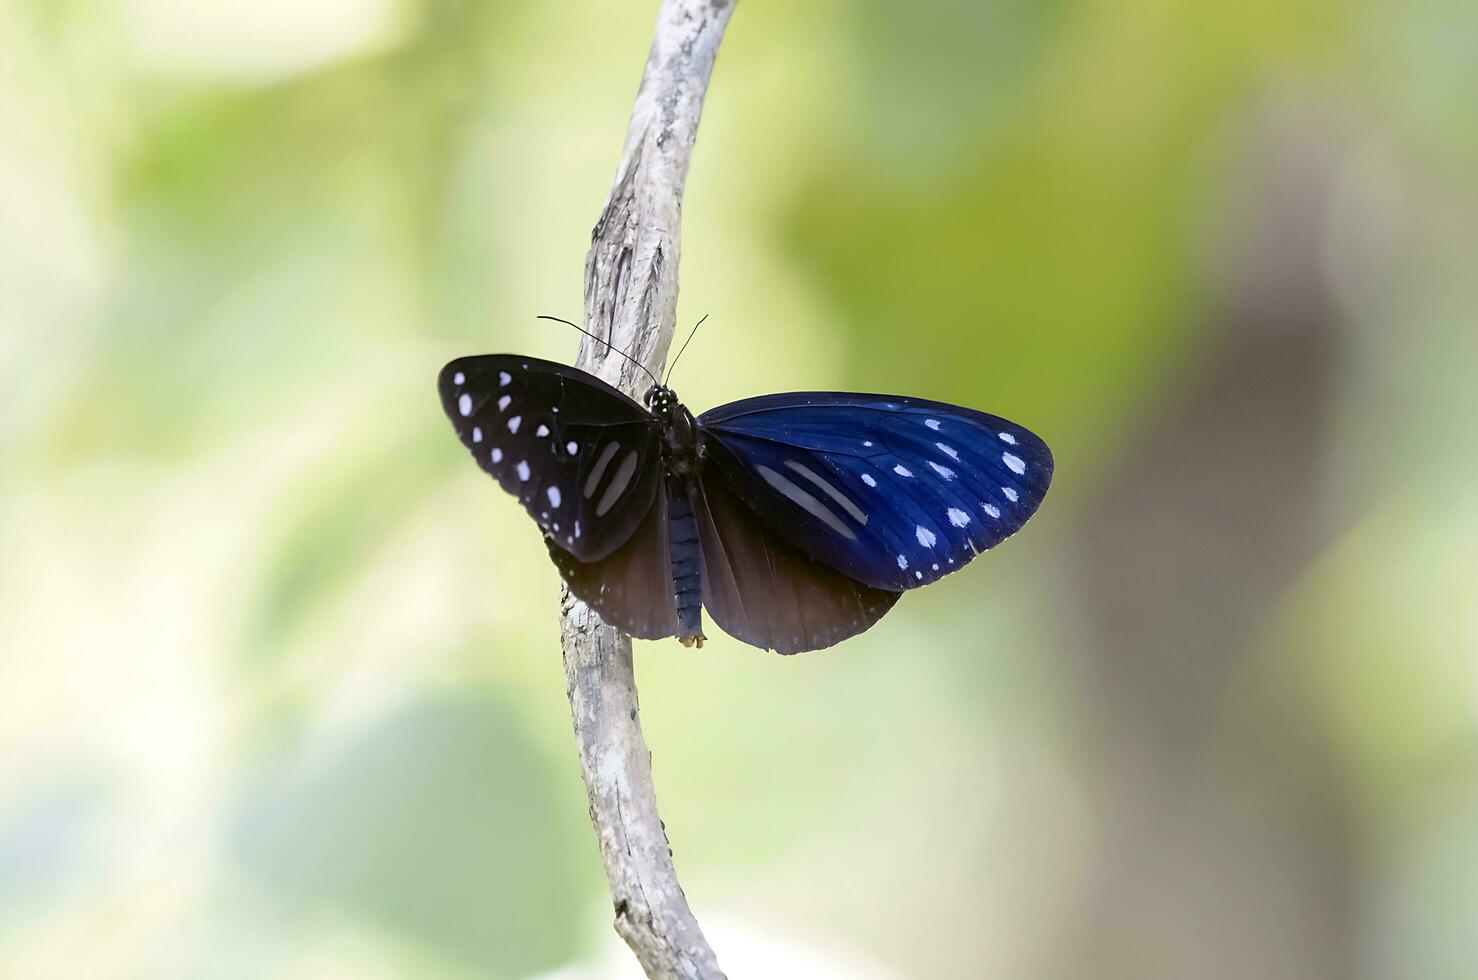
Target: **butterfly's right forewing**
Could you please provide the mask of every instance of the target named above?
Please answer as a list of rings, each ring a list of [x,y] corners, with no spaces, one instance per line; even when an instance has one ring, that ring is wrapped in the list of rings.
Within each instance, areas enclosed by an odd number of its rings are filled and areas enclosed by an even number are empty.
[[[765,524],[802,551],[875,588],[901,591],[927,585],[958,569],[1022,528],[1042,502],[1053,476],[1053,456],[1041,438],[1017,423],[960,406],[914,398],[841,392],[794,392],[749,399],[712,409],[698,418],[706,441],[706,463],[720,472],[732,492]]]
[[[557,546],[585,564],[610,556],[630,539],[652,510],[661,476],[658,422],[641,405],[595,377],[565,365],[517,355],[484,355],[459,358],[445,365],[437,381],[443,407],[463,443],[481,467],[496,478],[504,490],[516,496]]]

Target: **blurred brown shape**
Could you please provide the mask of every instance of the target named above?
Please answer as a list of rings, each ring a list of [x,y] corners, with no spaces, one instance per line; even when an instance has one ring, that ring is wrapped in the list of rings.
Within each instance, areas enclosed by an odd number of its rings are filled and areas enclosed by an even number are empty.
[[[1276,601],[1324,543],[1322,466],[1330,436],[1331,396],[1346,335],[1324,265],[1331,191],[1341,156],[1325,115],[1307,109],[1272,114],[1255,127],[1247,190],[1231,196],[1250,203],[1239,248],[1228,249],[1211,293],[1203,345],[1184,368],[1184,385],[1146,413],[1146,428],[1086,515],[1077,558],[1091,644],[1080,665],[1094,708],[1090,761],[1103,835],[1077,935],[1069,938],[1060,973],[1075,977],[1317,980],[1352,975],[1350,885],[1353,854],[1348,803],[1327,751],[1291,696],[1236,689],[1244,701],[1227,710],[1229,681],[1242,681],[1239,662]]]

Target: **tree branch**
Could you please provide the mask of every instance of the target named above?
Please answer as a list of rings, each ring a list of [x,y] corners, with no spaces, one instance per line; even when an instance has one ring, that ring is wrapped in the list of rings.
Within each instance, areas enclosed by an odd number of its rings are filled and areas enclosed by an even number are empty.
[[[680,248],[681,200],[709,75],[735,0],[664,0],[611,194],[595,226],[585,268],[586,328],[659,374],[674,333]],[[562,600],[561,627],[566,682],[590,809],[615,910],[615,928],[636,955],[649,978],[720,978],[724,976],[682,892],[656,802],[647,747],[640,726],[630,638],[618,633],[566,590]],[[585,339],[576,364],[634,395],[644,390],[645,374],[604,345]]]

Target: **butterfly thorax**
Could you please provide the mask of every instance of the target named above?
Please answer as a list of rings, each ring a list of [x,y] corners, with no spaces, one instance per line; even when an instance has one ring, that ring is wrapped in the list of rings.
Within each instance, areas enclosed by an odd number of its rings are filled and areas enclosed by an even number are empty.
[[[667,472],[680,477],[691,477],[697,475],[702,457],[701,433],[695,418],[681,403],[671,389],[664,386],[656,386],[647,393],[646,400],[649,408],[662,426],[663,433],[662,454]]]

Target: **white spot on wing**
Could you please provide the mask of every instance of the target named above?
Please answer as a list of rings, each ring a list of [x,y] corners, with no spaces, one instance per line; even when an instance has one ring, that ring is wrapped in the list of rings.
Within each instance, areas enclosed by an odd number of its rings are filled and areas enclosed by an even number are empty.
[[[948,508],[947,515],[952,525],[959,527],[966,527],[970,522],[970,517],[966,512],[958,508]]]
[[[595,463],[583,486],[583,496],[587,499],[591,498],[598,486],[606,468],[620,447],[620,443],[612,441],[605,446]]]
[[[561,502],[561,492],[557,486],[551,486],[546,489],[546,494],[551,506],[556,508],[560,506]]]
[[[916,537],[921,545],[932,548],[937,540],[935,533],[922,525],[916,525]]]
[[[868,487],[876,487],[876,479],[870,474],[865,473],[860,476],[862,480]]]
[[[507,386],[511,381],[511,375],[507,372],[499,372],[499,382],[500,386]]]
[[[480,443],[483,438],[483,433],[480,427],[475,426],[472,431],[472,441],[475,443]]]
[[[858,506],[839,489],[807,467],[793,460],[788,460],[786,464],[788,468],[799,474],[817,486],[837,503],[855,520],[860,524],[864,525],[868,524],[868,517]]]
[[[925,425],[932,430],[937,431],[940,429],[940,421],[933,419],[925,419]]]
[[[537,428],[535,433],[537,437],[543,438],[547,436],[549,432],[548,426],[540,424]]]
[[[1024,461],[1018,457],[1010,453],[1003,453],[1002,458],[1003,461],[1011,471],[1017,474],[1023,474],[1026,468]]]
[[[469,416],[472,412],[472,400],[470,394],[463,392],[458,399],[458,406],[460,413],[463,417]]]
[[[819,520],[832,530],[850,540],[856,540],[856,535],[846,523],[813,495],[773,469],[760,464],[756,469],[763,479],[788,499]]]
[[[579,448],[578,444],[574,441],[571,441],[566,444],[566,450],[570,455],[574,455],[578,454]]]
[[[1000,440],[1010,445],[1016,445],[1017,441],[1014,436],[1007,432],[1001,432],[999,435]]]
[[[999,509],[988,503],[982,504],[983,509],[988,515],[994,519],[999,519],[1000,515]]]
[[[936,447],[938,448],[952,459],[958,462],[959,458],[957,450],[941,442],[936,442]]]
[[[954,471],[931,460],[929,464],[931,468],[946,480],[952,479],[956,475]]]
[[[862,445],[865,447],[870,448],[873,446],[873,442],[869,440],[865,440]]]
[[[581,534],[581,528],[580,523],[578,520],[575,522],[574,533],[574,537],[579,538]]]
[[[493,447],[490,454],[490,458],[493,463],[498,463],[502,460],[503,454],[501,449],[497,447]]]
[[[900,463],[893,468],[894,472],[901,476],[908,477],[913,477],[913,473]]]
[[[531,475],[531,471],[527,461],[520,461],[516,466],[516,470],[520,480],[525,482],[529,480]]]
[[[915,573],[916,579],[920,580],[923,578],[922,571],[917,571],[916,569]]]
[[[1002,491],[1009,501],[1013,502],[1017,502],[1019,498],[1018,492],[1014,488],[1002,486]]]
[[[499,411],[501,412],[506,410],[511,402],[511,396],[505,394],[499,398],[497,403]]]
[[[630,450],[622,460],[596,507],[596,516],[603,516],[615,505],[629,485],[636,470],[639,460],[639,456],[636,450]]]
[[[513,416],[508,420],[507,427],[510,433],[517,433],[521,423],[521,416]]]
[[[461,385],[465,383],[466,377],[464,373],[459,371],[454,374],[453,381],[455,385]]]
[[[902,570],[906,570],[908,567],[907,557],[900,553],[897,557],[898,567]]]

